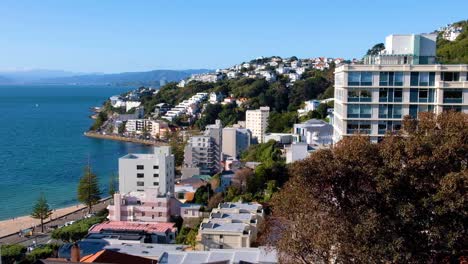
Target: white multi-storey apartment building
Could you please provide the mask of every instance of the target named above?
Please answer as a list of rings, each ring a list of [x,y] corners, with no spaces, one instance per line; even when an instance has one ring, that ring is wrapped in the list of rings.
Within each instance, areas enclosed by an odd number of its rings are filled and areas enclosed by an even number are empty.
[[[161,136],[163,134],[163,130],[168,128],[168,124],[165,122],[160,120],[140,119],[131,119],[129,120],[128,120],[125,126],[127,132],[129,133],[142,134],[145,132],[152,136],[153,137]]]
[[[144,191],[145,187],[159,187],[159,192],[162,196],[168,193],[174,193],[175,176],[174,157],[169,146],[163,146],[154,148],[154,154],[129,154],[120,158],[119,161],[119,189],[120,193],[126,193],[134,191]]]
[[[246,113],[246,128],[250,130],[252,134],[252,139],[256,139],[258,143],[263,143],[264,141],[264,135],[266,131],[268,124],[269,110],[271,109],[268,107],[260,107],[260,109],[254,110],[247,110]]]
[[[366,57],[364,65],[341,65],[335,69],[334,133],[332,141],[337,142],[344,136],[360,133],[369,135],[372,141],[376,142],[389,132],[399,130],[404,116],[408,115],[416,118],[418,113],[427,111],[437,113],[451,109],[468,113],[468,83],[467,79],[468,65],[448,65],[432,64],[435,60],[435,35],[399,35],[387,37],[386,44],[387,50],[378,55]]]

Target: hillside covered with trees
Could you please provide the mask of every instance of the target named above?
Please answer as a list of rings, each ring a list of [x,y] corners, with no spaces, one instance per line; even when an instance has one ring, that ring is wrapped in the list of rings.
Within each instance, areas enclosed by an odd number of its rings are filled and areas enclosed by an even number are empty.
[[[453,24],[453,26],[458,26],[462,27],[462,32],[454,41],[450,41],[442,38],[440,32],[437,41],[437,56],[440,63],[449,64],[468,64],[468,20],[464,20]]]
[[[269,82],[263,79],[241,78],[224,80],[213,83],[200,82],[194,81],[190,82],[183,87],[178,87],[176,83],[170,83],[160,88],[159,92],[155,95],[142,98],[144,107],[148,114],[154,109],[156,104],[161,103],[167,103],[171,105],[175,105],[184,100],[199,92],[211,92],[220,93],[226,96],[232,96],[238,99],[245,99],[241,106],[235,104],[221,105],[208,105],[203,113],[202,117],[194,123],[184,120],[183,117],[175,122],[180,125],[195,126],[200,129],[204,129],[205,126],[212,123],[219,118],[225,126],[234,124],[241,120],[245,120],[245,111],[248,109],[256,109],[262,106],[270,106],[272,123],[276,125],[269,128],[270,132],[284,132],[291,128],[293,123],[276,122],[273,120],[298,120],[297,111],[305,101],[318,98],[323,99],[333,97],[333,78],[334,64],[330,68],[322,71],[313,69],[307,71],[303,74],[302,79],[295,82],[291,85],[288,85],[288,80],[286,76],[279,75],[279,79],[273,82]]]

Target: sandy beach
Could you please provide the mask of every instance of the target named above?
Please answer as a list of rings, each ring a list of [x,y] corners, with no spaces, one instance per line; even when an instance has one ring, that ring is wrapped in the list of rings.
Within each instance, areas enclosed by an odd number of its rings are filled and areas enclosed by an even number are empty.
[[[40,220],[32,218],[29,216],[23,216],[17,217],[12,219],[0,221],[0,237],[19,232],[19,230],[30,228],[36,226],[40,224]],[[66,208],[54,209],[52,216],[43,222],[47,222],[53,219],[55,219],[84,208],[84,205],[74,205]]]

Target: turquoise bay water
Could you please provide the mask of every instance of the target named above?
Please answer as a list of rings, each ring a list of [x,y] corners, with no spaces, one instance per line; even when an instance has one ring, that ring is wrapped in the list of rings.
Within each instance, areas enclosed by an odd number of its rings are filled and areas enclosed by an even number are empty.
[[[87,86],[0,86],[0,220],[29,214],[34,203],[42,191],[51,205],[55,209],[76,203],[76,195],[77,183],[82,174],[83,168],[89,161],[94,171],[98,175],[104,194],[106,194],[110,175],[118,172],[118,158],[130,152],[139,153],[149,153],[152,148],[142,145],[105,140],[86,138],[83,134],[92,123],[90,107],[100,106],[105,99],[112,95],[122,93],[131,89],[127,87]]]

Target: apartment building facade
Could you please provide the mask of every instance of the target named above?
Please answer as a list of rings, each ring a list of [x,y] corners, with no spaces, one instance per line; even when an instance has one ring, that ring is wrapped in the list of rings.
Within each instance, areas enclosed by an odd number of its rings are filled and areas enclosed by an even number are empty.
[[[249,129],[241,128],[231,127],[223,128],[222,135],[223,140],[222,143],[222,152],[225,157],[238,158],[240,154],[244,151],[250,146],[251,136]]]
[[[174,157],[169,146],[164,146],[160,147],[154,147],[154,154],[129,154],[119,158],[119,189],[120,193],[127,193],[135,191],[143,191],[147,187],[159,187],[159,195],[165,195],[168,193],[174,193],[175,175],[175,168]]]
[[[385,134],[398,131],[401,127],[403,118],[407,115],[417,118],[419,112],[432,112],[437,114],[447,110],[453,110],[468,113],[468,82],[467,77],[468,65],[452,65],[430,64],[435,57],[435,38],[423,38],[424,47],[414,47],[422,44],[415,40],[425,37],[421,36],[407,35],[407,40],[398,42],[386,43],[386,47],[390,47],[394,50],[401,52],[408,50],[414,53],[406,54],[387,54],[388,52],[366,59],[369,64],[357,65],[342,65],[336,68],[335,73],[334,130],[332,139],[335,143],[344,137],[358,133],[368,135],[373,142],[378,142]],[[413,50],[423,49],[427,52],[415,54]],[[408,48],[395,46],[398,45],[408,45]]]
[[[212,175],[220,172],[222,168],[221,164],[222,158],[222,125],[220,120],[216,120],[216,123],[211,125],[206,126],[205,130],[203,135],[190,137],[184,151],[184,168],[182,169],[183,179],[188,178],[194,175],[207,174]]]
[[[266,132],[268,124],[268,120],[270,108],[268,106],[264,107],[260,107],[260,109],[252,110],[247,110],[246,113],[246,128],[250,130],[252,134],[252,140],[257,142],[260,143],[264,143],[264,135]]]

